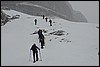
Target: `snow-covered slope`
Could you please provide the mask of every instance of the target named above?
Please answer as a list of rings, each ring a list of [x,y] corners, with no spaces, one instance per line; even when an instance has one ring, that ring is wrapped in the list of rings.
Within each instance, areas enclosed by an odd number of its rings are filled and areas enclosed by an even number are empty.
[[[36,16],[32,16],[25,14],[12,10],[8,11],[4,11],[9,15],[16,15],[16,14],[20,15],[20,17],[19,19],[11,20],[11,22],[8,22],[5,26],[1,27],[1,65],[4,66],[40,66],[60,66],[58,65],[63,66],[98,66],[99,64],[99,54],[98,56],[99,48],[99,29],[95,27],[100,25],[89,23],[76,23],[65,20],[60,18],[54,17],[53,18],[51,17],[53,20],[54,21],[53,26],[50,27],[49,24],[49,22],[44,22],[46,21],[41,18],[43,17]],[[47,30],[47,33],[43,33],[45,36],[45,48],[43,49],[41,49],[42,61],[37,61],[36,63],[32,63],[32,61],[29,61],[29,50],[32,44],[35,43],[40,47],[40,43],[38,41],[38,36],[37,34],[31,35],[30,34],[38,30],[39,28]],[[63,30],[64,32],[62,36],[52,35],[48,33],[50,33],[58,30]],[[34,25],[34,19],[38,19],[38,25]],[[39,58],[40,60],[40,57]]]

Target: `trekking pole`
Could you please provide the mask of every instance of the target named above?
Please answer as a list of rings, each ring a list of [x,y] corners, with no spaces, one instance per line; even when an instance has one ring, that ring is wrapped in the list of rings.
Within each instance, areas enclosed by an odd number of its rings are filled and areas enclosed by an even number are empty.
[[[40,61],[42,61],[41,53],[39,49]]]
[[[31,61],[31,51],[30,49],[29,61]]]

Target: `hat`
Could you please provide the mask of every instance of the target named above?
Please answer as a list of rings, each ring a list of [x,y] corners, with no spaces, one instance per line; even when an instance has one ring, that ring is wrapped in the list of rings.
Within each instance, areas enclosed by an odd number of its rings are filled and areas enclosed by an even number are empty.
[[[32,45],[37,45],[35,43]]]

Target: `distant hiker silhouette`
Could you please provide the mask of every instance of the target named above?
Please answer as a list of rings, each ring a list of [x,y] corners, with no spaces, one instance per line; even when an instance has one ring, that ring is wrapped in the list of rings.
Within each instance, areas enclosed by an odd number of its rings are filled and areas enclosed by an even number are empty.
[[[40,51],[40,48],[37,47],[36,44],[34,43],[31,48],[30,51],[32,50],[33,51],[33,59],[34,59],[33,63],[35,63],[36,61],[38,61],[38,50]],[[36,60],[35,60],[35,55],[36,55]],[[39,49],[37,50],[37,49]]]
[[[45,16],[43,14],[43,20]]]
[[[52,20],[50,18],[49,23],[50,21],[50,26],[52,26]]]
[[[34,20],[35,24],[36,26],[37,24],[37,19]]]
[[[46,23],[48,18],[47,17],[46,18],[45,17]]]

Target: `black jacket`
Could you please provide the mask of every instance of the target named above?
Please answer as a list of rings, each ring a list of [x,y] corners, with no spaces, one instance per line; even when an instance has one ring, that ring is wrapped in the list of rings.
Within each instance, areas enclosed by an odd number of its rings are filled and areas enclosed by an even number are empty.
[[[30,50],[34,51],[32,52],[37,52],[37,48],[39,50],[41,49],[37,47],[35,43],[34,46],[33,44]]]
[[[38,33],[40,36],[42,34],[42,30],[39,30]]]
[[[44,35],[42,33],[39,37],[40,39],[44,39]]]

